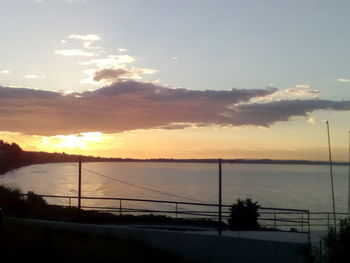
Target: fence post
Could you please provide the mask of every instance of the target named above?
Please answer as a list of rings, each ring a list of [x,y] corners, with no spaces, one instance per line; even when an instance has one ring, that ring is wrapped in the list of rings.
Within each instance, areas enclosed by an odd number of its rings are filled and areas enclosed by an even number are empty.
[[[120,204],[119,211],[121,213],[119,213],[121,217],[122,213],[122,201],[120,198],[119,202],[120,200]]]
[[[311,231],[310,216],[310,211],[307,211],[307,213],[308,219],[307,217],[308,225],[308,241],[310,245],[311,243]]]
[[[81,179],[82,163],[82,158],[80,154],[78,161],[79,162],[78,173],[78,209],[80,212],[81,208]]]
[[[274,214],[274,226],[277,230],[277,224],[276,211]]]
[[[218,235],[221,236],[222,234],[222,159],[219,159],[219,189],[218,193],[219,195],[218,199],[219,203],[219,209],[218,213],[219,218],[218,219],[219,223],[218,230]]]
[[[176,207],[175,210],[176,208],[175,214],[177,220],[178,217],[178,203],[176,203]]]
[[[329,231],[330,228],[330,214],[328,211],[327,216],[327,225]]]
[[[301,216],[301,231],[304,232],[304,222],[303,219],[304,221],[303,213],[302,211]]]
[[[69,209],[71,206],[71,197],[69,197]]]

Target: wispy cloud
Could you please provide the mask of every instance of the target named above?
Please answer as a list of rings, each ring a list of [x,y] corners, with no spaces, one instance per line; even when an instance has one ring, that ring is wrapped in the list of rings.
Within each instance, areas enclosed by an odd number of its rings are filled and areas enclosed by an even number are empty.
[[[6,75],[11,74],[11,71],[9,70],[2,70],[1,69],[0,74]]]
[[[126,64],[130,64],[134,62],[135,58],[129,55],[108,55],[108,56],[104,58],[94,59],[92,60],[79,63],[81,65],[88,66],[86,65],[91,65],[95,66],[99,69],[111,68],[116,69],[125,66]]]
[[[350,111],[350,101],[338,101],[315,99],[300,100],[294,99],[257,103],[251,103],[252,98],[259,98],[268,96],[279,91],[271,88],[265,89],[200,90],[176,89],[154,84],[131,81],[122,81],[107,87],[88,92],[67,94],[63,95],[58,92],[51,92],[39,90],[6,88],[0,86],[0,111],[7,114],[0,114],[0,125],[10,131],[41,135],[76,134],[84,132],[93,132],[114,133],[132,130],[161,128],[166,129],[180,129],[190,126],[206,126],[211,125],[230,126],[251,125],[267,127],[277,122],[286,121],[295,116],[308,117],[310,113],[320,110],[345,111]]]
[[[93,42],[101,40],[101,37],[95,34],[88,34],[84,35],[78,34],[73,34],[68,37],[68,38],[72,39],[81,40],[83,41],[83,44],[84,48],[91,49],[89,48],[98,49],[101,47],[93,47],[92,44]]]
[[[261,98],[252,98],[254,99],[250,102],[268,102],[284,100],[298,99],[302,100],[313,99],[319,98],[320,93],[319,90],[314,89],[313,90],[309,84],[298,84],[293,87],[285,89],[278,90],[278,91],[273,93],[268,96]],[[268,88],[274,88],[274,84],[270,84],[269,83]]]
[[[93,43],[102,39],[99,34],[72,34],[68,36],[68,40],[77,40],[82,41],[83,46],[82,49],[57,49],[53,51],[58,55],[69,56],[93,57],[95,58],[89,60],[78,62],[79,65],[86,68],[82,70],[86,77],[80,81],[80,83],[102,87],[116,82],[128,80],[139,80],[143,79],[143,76],[153,74],[157,72],[157,70],[148,68],[141,68],[134,65],[136,60],[135,57],[125,53],[129,50],[125,48],[119,48],[117,49],[119,53],[113,54],[103,55],[104,51],[101,47],[93,46]],[[69,41],[64,40],[63,44],[67,44]]]
[[[337,82],[350,82],[350,79],[346,78],[339,78],[338,77]]]
[[[141,80],[144,75],[148,75],[153,74],[157,72],[157,70],[145,68],[140,68],[130,65],[135,62],[135,58],[129,55],[110,55],[106,57],[98,59],[94,59],[80,63],[79,65],[95,67],[83,71],[87,76],[87,78],[83,79],[81,83],[99,86],[111,85],[113,83],[123,80],[130,79],[137,80]]]
[[[45,78],[45,76],[43,75],[39,75],[41,76],[33,74],[29,74],[24,77],[27,79],[36,79]]]
[[[96,55],[95,53],[91,52],[89,52],[77,49],[67,49],[63,50],[54,50],[54,53],[59,55],[66,56],[76,56],[91,57]]]

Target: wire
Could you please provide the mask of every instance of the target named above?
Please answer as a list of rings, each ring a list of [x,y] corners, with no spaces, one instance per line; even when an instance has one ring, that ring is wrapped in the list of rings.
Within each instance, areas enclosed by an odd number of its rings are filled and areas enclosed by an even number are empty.
[[[105,178],[121,183],[127,185],[135,187],[141,189],[145,190],[164,195],[177,198],[183,199],[196,202],[205,203],[205,201],[192,198],[185,197],[174,194],[172,194],[153,189],[135,184],[129,182],[114,178],[111,177],[95,171],[82,167],[82,169],[94,174],[98,175]],[[39,150],[38,148],[27,143],[22,140],[19,139],[12,135],[8,134],[3,134],[7,136],[8,136],[29,146],[35,149]],[[75,166],[75,167],[77,166],[72,163],[70,163],[68,164]]]
[[[82,169],[94,174],[98,175],[105,178],[127,185],[135,187],[141,189],[153,192],[160,194],[169,196],[182,199],[188,200],[196,202],[205,203],[203,200],[193,199],[195,198],[190,198],[168,193],[157,190],[152,189],[144,186],[142,186],[135,184],[122,180],[111,177],[98,172],[92,170],[87,168],[82,167]],[[71,163],[70,164],[76,167],[77,166]]]

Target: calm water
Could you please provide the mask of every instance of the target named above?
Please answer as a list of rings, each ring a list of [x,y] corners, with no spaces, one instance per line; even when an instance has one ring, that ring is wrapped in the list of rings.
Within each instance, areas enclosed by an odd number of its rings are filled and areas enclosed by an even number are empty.
[[[331,211],[332,209],[329,167],[318,165],[269,165],[247,164],[223,164],[223,203],[231,204],[238,198],[251,198],[263,206],[274,207],[308,209],[312,211]],[[97,172],[118,180],[159,191],[205,202],[217,202],[218,164],[166,163],[83,163],[83,168]],[[39,194],[68,195],[77,195],[78,164],[67,163],[28,166],[11,172],[0,177],[0,184],[8,184],[18,186],[25,191],[31,190]],[[84,196],[114,197],[156,199],[184,201],[190,200],[165,195],[139,188],[98,175],[83,169],[82,192]],[[348,184],[348,166],[334,166],[334,181],[337,212],[347,212]],[[98,200],[88,205],[100,205]]]

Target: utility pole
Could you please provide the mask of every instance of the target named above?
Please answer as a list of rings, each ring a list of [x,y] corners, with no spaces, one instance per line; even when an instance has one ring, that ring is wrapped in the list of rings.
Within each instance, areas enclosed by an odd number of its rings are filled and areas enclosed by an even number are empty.
[[[218,235],[221,236],[222,234],[222,159],[217,160],[219,161],[219,218]]]
[[[79,164],[79,169],[78,184],[78,209],[80,212],[81,208],[81,169],[82,165],[81,160],[81,155],[80,155],[78,160]]]
[[[327,129],[328,139],[329,157],[330,170],[332,194],[333,211],[333,215],[334,227],[336,231],[336,217],[335,202],[334,191],[333,174],[332,162],[331,149],[330,138],[329,127],[329,123],[330,122],[326,121]]]

